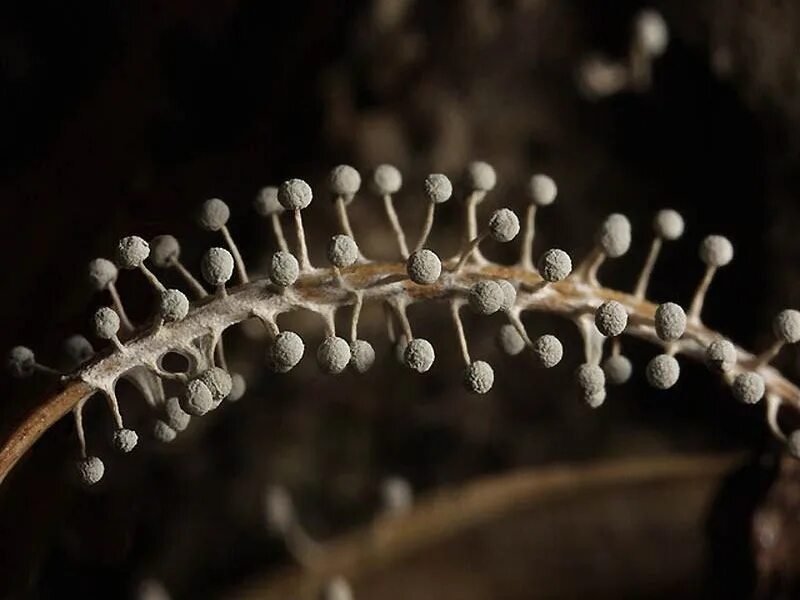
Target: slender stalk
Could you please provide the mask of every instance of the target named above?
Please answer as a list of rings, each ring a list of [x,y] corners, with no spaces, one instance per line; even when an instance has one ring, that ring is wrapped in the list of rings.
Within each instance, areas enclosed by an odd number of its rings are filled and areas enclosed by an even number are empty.
[[[524,229],[522,238],[521,253],[519,265],[522,269],[535,270],[533,262],[533,245],[535,234],[535,218],[537,210],[537,205],[532,202],[528,204],[526,212]]]
[[[224,224],[220,230],[231,253],[234,259],[234,263],[241,283],[244,284],[249,282],[249,280],[242,257],[227,227]]]
[[[300,210],[293,210],[298,248],[298,259],[301,272],[309,272],[312,268],[310,263],[302,219],[301,212]]]
[[[451,312],[451,316],[456,329],[456,331],[462,355],[465,365],[469,366],[471,363],[471,359],[462,321],[460,315],[460,308],[463,302],[456,300],[450,302]]]
[[[345,234],[354,240],[356,239],[350,223],[345,202],[343,196],[337,196],[335,200],[335,205],[337,218],[341,232]]]
[[[409,252],[406,238],[393,204],[392,196],[386,193],[383,197],[384,207],[391,226],[396,237],[401,256],[404,260],[408,258]]]
[[[270,218],[274,235],[279,248],[282,252],[289,252],[288,244],[287,243],[280,220],[280,215],[277,213],[273,213]]]
[[[148,281],[157,291],[162,292],[166,290],[166,288],[149,268],[143,263],[139,265],[140,272],[141,271]]]
[[[716,271],[716,267],[712,266],[708,266],[703,277],[700,282],[693,297],[687,317],[689,322],[698,323],[700,322],[700,317],[706,295]]]
[[[124,308],[118,291],[114,282],[110,282],[108,285],[108,290],[111,296],[115,311],[117,312],[120,317],[121,323],[127,331],[133,331],[134,327],[127,314]]]
[[[422,232],[415,249],[417,251],[423,248],[428,239],[433,227],[435,214],[435,202],[429,202],[425,221],[423,227]]]
[[[72,410],[74,419],[76,432],[79,444],[80,452],[82,458],[86,458],[87,454],[86,447],[86,442],[85,431],[83,423],[83,408],[86,401],[80,401]]]
[[[193,291],[198,298],[206,297],[208,293],[202,285],[183,264],[180,260],[176,260],[173,265],[178,272],[187,284]]]
[[[453,272],[459,272],[471,257],[477,255],[478,247],[481,242],[488,236],[488,232],[484,232],[470,241],[466,247],[461,251],[460,257],[453,270]]]
[[[359,292],[355,292],[355,296],[356,300],[353,309],[350,334],[351,342],[355,342],[357,340],[358,326],[361,311],[363,304],[363,293]]]
[[[655,264],[659,255],[662,245],[662,239],[656,236],[653,240],[645,263],[636,284],[634,291],[634,296],[641,299],[645,297]]]

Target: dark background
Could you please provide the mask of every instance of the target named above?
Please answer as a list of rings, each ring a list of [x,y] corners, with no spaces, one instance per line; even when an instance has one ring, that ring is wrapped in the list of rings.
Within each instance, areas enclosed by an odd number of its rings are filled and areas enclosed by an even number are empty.
[[[258,188],[300,175],[319,190],[307,217],[315,257],[333,226],[333,212],[322,191],[329,167],[348,162],[364,172],[384,161],[400,166],[407,185],[398,210],[411,229],[423,219],[419,185],[426,172],[448,172],[456,181],[469,160],[484,159],[496,166],[500,183],[483,208],[507,205],[522,211],[524,183],[531,172],[549,172],[560,184],[557,204],[541,213],[537,251],[558,244],[576,257],[590,250],[594,228],[608,212],[625,212],[635,226],[631,253],[603,271],[608,284],[630,288],[649,244],[651,215],[662,206],[680,210],[688,223],[684,240],[666,246],[651,288],[651,298],[686,303],[703,271],[695,248],[707,233],[722,233],[735,241],[736,258],[716,279],[706,309],[707,322],[747,347],[765,347],[774,311],[798,303],[797,168],[798,11],[788,2],[660,2],[672,32],[668,52],[656,65],[652,90],[590,101],[578,94],[574,71],[589,51],[624,58],[633,16],[643,4],[631,1],[506,0],[376,1],[48,2],[34,0],[0,5],[0,219],[2,347],[25,343],[46,363],[57,363],[61,341],[74,331],[88,333],[87,319],[104,298],[91,295],[83,280],[90,258],[108,256],[119,236],[173,233],[183,242],[185,262],[193,269],[214,238],[194,225],[195,208],[207,197],[223,197],[232,208],[231,226],[252,271],[257,272],[273,247],[265,225],[250,209]],[[77,447],[69,418],[55,425],[5,483],[0,494],[0,587],[8,597],[127,596],[143,577],[156,576],[178,597],[211,597],[286,560],[283,546],[262,529],[260,502],[265,483],[278,480],[294,491],[312,531],[326,538],[362,522],[375,505],[379,480],[400,473],[420,492],[513,467],[612,456],[698,450],[745,449],[774,465],[774,449],[765,435],[760,408],[741,408],[699,365],[687,365],[677,389],[661,394],[644,385],[643,366],[652,350],[633,341],[625,344],[638,369],[630,386],[612,391],[602,411],[581,407],[565,375],[578,363],[579,344],[572,326],[539,316],[527,321],[535,331],[558,331],[569,353],[558,373],[531,372],[523,358],[502,358],[491,343],[497,323],[466,319],[475,351],[494,363],[498,381],[490,399],[475,400],[460,390],[453,334],[434,310],[412,313],[412,321],[441,349],[434,371],[416,379],[394,363],[375,310],[364,324],[380,355],[372,373],[333,380],[320,376],[310,358],[289,378],[262,373],[263,344],[231,332],[234,361],[252,383],[247,399],[216,414],[165,449],[146,437],[132,456],[111,457],[107,439],[112,422],[98,400],[88,412],[89,444],[106,459],[107,476],[95,490],[79,490],[65,473]],[[365,193],[351,209],[368,255],[390,257],[394,249],[376,200]],[[47,393],[50,383],[3,380],[0,420],[4,433]],[[749,590],[754,578],[745,536],[719,560],[735,567],[726,584]],[[119,286],[134,318],[149,314],[147,290],[137,275],[124,273]],[[453,250],[458,209],[452,201],[442,213],[434,243]],[[123,398],[123,413],[143,431],[152,425],[140,400]],[[764,486],[755,468],[744,474],[738,497],[755,502]],[[779,358],[788,375],[796,375],[796,357],[789,350]],[[299,319],[298,327],[317,340],[322,327]],[[511,259],[511,250],[494,248],[491,257]]]

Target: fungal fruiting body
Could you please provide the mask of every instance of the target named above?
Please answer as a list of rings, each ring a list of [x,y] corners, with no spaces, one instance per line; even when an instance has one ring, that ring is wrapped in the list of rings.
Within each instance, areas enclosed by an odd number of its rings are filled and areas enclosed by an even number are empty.
[[[31,442],[59,417],[72,410],[79,443],[78,475],[87,484],[97,483],[106,471],[101,458],[88,453],[83,427],[83,405],[95,392],[105,397],[114,420],[113,445],[122,452],[134,451],[140,435],[125,425],[114,390],[124,377],[135,383],[152,409],[152,437],[170,443],[197,418],[245,395],[246,379],[228,369],[223,342],[225,330],[247,319],[258,318],[269,336],[261,361],[278,375],[293,370],[306,356],[306,343],[299,334],[278,327],[278,316],[301,309],[317,314],[324,332],[313,351],[320,370],[331,375],[367,373],[376,360],[374,345],[359,334],[360,313],[365,302],[383,303],[390,338],[399,362],[419,374],[437,368],[435,346],[413,328],[407,309],[414,304],[439,303],[447,307],[463,362],[461,379],[467,391],[486,395],[495,385],[495,368],[483,357],[474,357],[460,313],[466,307],[480,316],[497,320],[497,342],[503,353],[553,369],[566,359],[579,366],[574,374],[583,400],[594,409],[607,401],[607,384],[620,385],[632,378],[633,364],[622,352],[622,338],[628,334],[653,342],[659,349],[645,367],[646,380],[661,391],[680,383],[680,356],[702,361],[732,389],[735,399],[753,405],[765,398],[769,407],[767,422],[776,437],[800,448],[798,434],[785,435],[774,417],[780,406],[800,407],[800,391],[768,364],[784,345],[800,342],[800,311],[784,310],[774,320],[774,344],[754,357],[702,324],[702,306],[717,270],[733,260],[733,245],[721,235],[708,236],[698,252],[707,269],[685,311],[677,302],[654,304],[644,298],[663,242],[682,237],[684,221],[674,209],[659,210],[652,223],[653,243],[632,294],[606,288],[599,283],[599,272],[606,259],[618,259],[630,251],[632,223],[623,214],[608,215],[596,233],[594,248],[574,267],[570,253],[555,247],[534,253],[536,209],[551,205],[557,197],[557,184],[543,173],[531,177],[524,220],[508,207],[495,210],[482,222],[477,209],[497,183],[497,172],[486,162],[473,162],[462,177],[466,192],[458,199],[465,214],[461,248],[455,256],[443,259],[427,245],[437,206],[452,199],[454,186],[445,174],[431,174],[417,186],[418,208],[427,215],[415,249],[409,249],[406,234],[394,208],[394,196],[401,192],[404,178],[392,165],[380,165],[372,172],[368,191],[362,191],[361,176],[352,166],[341,165],[332,170],[328,183],[340,229],[327,242],[328,267],[314,267],[310,262],[302,216],[313,200],[312,186],[300,179],[289,179],[280,185],[262,188],[253,204],[259,215],[271,221],[276,249],[269,261],[266,277],[251,279],[228,226],[231,211],[224,201],[215,198],[202,204],[197,220],[204,230],[223,237],[223,246],[209,248],[199,264],[203,282],[217,293],[210,297],[205,287],[181,262],[180,243],[171,235],[158,236],[149,243],[137,236],[122,237],[115,251],[115,262],[100,258],[90,262],[88,276],[94,290],[108,294],[110,306],[99,307],[92,319],[94,334],[111,345],[96,353],[87,339],[74,335],[64,347],[73,372],[63,374],[39,363],[31,349],[20,345],[11,350],[7,363],[12,376],[25,377],[38,373],[62,377],[64,389],[41,408],[0,451],[0,478],[4,477]],[[346,210],[358,195],[370,193],[381,197],[389,228],[395,235],[399,257],[395,262],[374,261],[361,253]],[[154,292],[156,309],[150,322],[133,326],[115,286],[121,270],[140,271]],[[554,334],[543,332],[531,338],[521,316],[536,311],[558,315],[575,322],[583,340],[583,350],[565,348]],[[508,244],[520,239],[519,262],[513,266],[498,265],[485,257],[481,244]],[[178,271],[195,303],[180,289],[166,289],[149,266]],[[170,352],[184,356],[189,366],[185,372],[168,372],[161,363]],[[338,311],[346,311],[350,331],[336,332]],[[163,380],[174,381],[183,391],[166,398]],[[281,216],[294,223],[294,239],[284,235]],[[236,273],[240,286],[226,288]]]

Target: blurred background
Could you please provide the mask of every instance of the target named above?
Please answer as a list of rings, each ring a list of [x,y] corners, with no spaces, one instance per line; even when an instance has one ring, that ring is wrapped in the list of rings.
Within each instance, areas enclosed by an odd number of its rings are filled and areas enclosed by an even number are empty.
[[[251,271],[260,272],[274,247],[268,226],[250,207],[260,187],[303,176],[317,192],[306,218],[314,259],[336,226],[324,186],[330,167],[350,163],[366,175],[377,163],[394,163],[405,177],[396,205],[407,230],[418,231],[425,213],[420,184],[428,172],[444,172],[457,182],[469,160],[487,160],[498,171],[498,186],[481,208],[525,208],[525,186],[532,172],[549,173],[560,186],[557,202],[539,214],[536,253],[556,245],[579,257],[590,250],[595,228],[609,212],[625,212],[635,227],[631,253],[603,268],[604,284],[630,290],[650,242],[652,214],[664,206],[680,210],[688,226],[682,241],[666,245],[650,288],[653,300],[686,303],[703,272],[696,248],[705,234],[720,233],[735,241],[736,257],[715,281],[705,311],[707,323],[750,349],[767,346],[774,312],[800,304],[798,134],[800,130],[800,5],[789,0],[614,1],[570,0],[309,0],[278,4],[259,0],[114,2],[30,0],[0,4],[0,216],[2,347],[29,344],[46,363],[58,364],[62,341],[73,332],[88,334],[88,317],[106,298],[91,294],[84,280],[87,261],[110,253],[122,235],[174,234],[182,241],[185,263],[196,271],[202,252],[219,240],[195,226],[196,208],[208,197],[224,198],[232,208],[231,228]],[[231,361],[250,383],[246,398],[195,423],[170,446],[151,440],[152,416],[135,394],[123,394],[122,411],[143,439],[132,455],[113,456],[108,439],[113,421],[99,400],[86,411],[89,443],[106,462],[106,478],[90,491],[75,485],[67,470],[77,451],[71,418],[54,426],[0,488],[0,597],[146,598],[141,582],[156,580],[175,598],[218,598],[242,589],[264,590],[295,567],[287,542],[268,527],[263,501],[271,484],[289,492],[304,528],[315,540],[332,540],[373,522],[388,478],[400,478],[419,496],[506,474],[619,460],[738,452],[736,467],[653,487],[621,482],[601,490],[578,487],[562,501],[505,513],[352,582],[356,598],[517,598],[797,597],[799,478],[766,434],[761,407],[740,407],[701,365],[686,364],[676,389],[660,393],[646,386],[642,370],[653,350],[633,340],[623,342],[636,367],[632,383],[612,390],[604,407],[594,412],[578,401],[568,374],[580,361],[580,340],[572,325],[540,315],[525,315],[530,331],[558,333],[568,354],[554,371],[535,370],[530,356],[504,357],[493,342],[500,320],[465,317],[473,353],[493,364],[498,379],[490,396],[475,398],[462,390],[455,340],[444,309],[410,310],[413,326],[439,348],[435,369],[417,378],[397,364],[377,307],[366,310],[363,331],[379,352],[376,366],[365,376],[324,377],[308,356],[290,376],[276,376],[263,369],[265,343],[240,328],[228,333]],[[349,211],[366,255],[390,259],[396,250],[377,199],[364,192]],[[651,77],[628,80],[638,14],[656,8],[669,28],[668,46],[648,62]],[[0,428],[4,435],[52,389],[52,383],[1,379]],[[458,244],[459,203],[450,201],[438,215],[432,246],[450,254]],[[119,288],[134,319],[149,315],[149,293],[142,279],[124,274]],[[323,334],[320,322],[300,315],[289,323],[314,347]],[[788,377],[798,376],[797,356],[786,350],[777,361]],[[513,248],[489,248],[492,259],[512,260]],[[283,598],[307,597],[290,589]]]

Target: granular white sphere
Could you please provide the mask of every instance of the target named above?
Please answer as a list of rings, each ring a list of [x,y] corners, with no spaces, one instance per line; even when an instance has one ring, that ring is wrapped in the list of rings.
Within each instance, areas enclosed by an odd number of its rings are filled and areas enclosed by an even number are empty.
[[[213,286],[220,286],[224,284],[231,278],[234,267],[234,261],[230,252],[223,248],[215,247],[209,249],[202,258],[201,265],[201,272],[203,277],[207,283]]]
[[[285,331],[278,334],[270,349],[268,357],[268,365],[275,371],[281,373],[286,373],[299,363],[304,354],[305,347],[302,338],[292,331]]]
[[[177,432],[161,419],[155,421],[153,428],[153,435],[156,440],[163,443],[171,443],[177,436]]]
[[[336,196],[341,196],[350,199],[359,191],[361,184],[361,177],[358,171],[350,165],[339,165],[332,169],[329,177],[329,181],[331,192]]]
[[[515,327],[510,324],[504,324],[499,330],[496,338],[498,345],[502,351],[511,356],[519,355],[525,348],[525,342]]]
[[[209,231],[217,231],[226,225],[230,217],[230,211],[228,206],[222,199],[214,198],[205,201],[201,206],[198,216],[198,221],[201,227]]]
[[[543,279],[548,282],[552,283],[560,281],[568,277],[572,270],[572,262],[570,256],[564,251],[560,249],[552,248],[543,253],[538,262],[538,269]]]
[[[541,366],[547,368],[551,368],[559,364],[563,357],[563,346],[559,339],[555,336],[550,334],[545,334],[535,339],[533,343],[533,351]]]
[[[512,210],[505,208],[494,211],[489,220],[489,235],[496,241],[503,243],[511,241],[516,237],[520,230],[520,224],[517,216]]]
[[[669,32],[667,24],[661,14],[652,9],[644,9],[637,14],[635,21],[635,32],[637,43],[648,56],[655,57],[660,56],[666,51],[669,40]]]
[[[488,315],[495,313],[502,307],[505,297],[503,290],[494,280],[482,280],[472,285],[469,292],[468,297],[469,304],[472,309],[479,314]]]
[[[603,405],[606,399],[607,395],[606,389],[604,388],[597,391],[590,393],[584,393],[584,399],[588,406],[593,409],[596,409]]]
[[[492,388],[494,381],[494,372],[491,366],[487,362],[478,360],[470,363],[465,369],[463,381],[465,386],[468,391],[479,394],[485,394]]]
[[[452,195],[453,189],[451,181],[445,174],[429,174],[425,179],[423,186],[424,194],[429,201],[436,204],[440,204],[446,202]]]
[[[513,284],[506,280],[500,280],[495,281],[502,289],[504,298],[501,306],[501,310],[506,311],[510,310],[515,305],[517,296],[517,291]]]
[[[357,373],[364,373],[370,369],[374,363],[375,359],[375,352],[373,346],[367,340],[356,340],[350,343],[350,348],[351,356],[350,363]]]
[[[679,380],[680,370],[679,364],[675,358],[666,354],[661,354],[650,360],[646,368],[646,376],[650,385],[658,389],[665,390],[671,388]]]
[[[102,258],[98,258],[91,261],[88,266],[88,279],[91,286],[98,291],[106,289],[110,284],[116,281],[118,274],[117,266],[109,260]]]
[[[403,355],[405,365],[414,370],[420,373],[427,372],[431,367],[435,359],[435,354],[433,346],[427,340],[420,338],[414,338],[408,342]]]
[[[323,372],[330,374],[339,374],[344,371],[351,359],[351,354],[350,345],[343,338],[335,336],[328,336],[322,341],[317,350],[317,361]]]
[[[82,483],[86,485],[94,485],[102,479],[105,470],[104,465],[101,459],[95,456],[88,456],[76,462],[76,464],[78,475]]]
[[[727,265],[732,259],[734,251],[731,242],[725,237],[718,235],[710,235],[703,240],[700,247],[699,255],[704,264],[713,267],[719,267]]]
[[[760,401],[765,392],[765,383],[762,377],[758,374],[754,372],[743,372],[735,377],[732,386],[732,392],[735,398],[740,401],[747,404],[754,404]]]
[[[154,265],[161,268],[168,268],[174,265],[179,260],[181,248],[178,241],[173,235],[159,235],[152,239],[150,243],[150,257]]]
[[[292,179],[282,183],[278,190],[278,199],[281,205],[287,210],[300,210],[304,209],[311,203],[313,196],[311,188],[306,182],[300,179]]]
[[[204,383],[211,393],[215,407],[230,394],[232,389],[232,379],[229,373],[224,369],[215,366],[208,369],[198,376],[198,379]]]
[[[159,309],[159,313],[164,320],[168,322],[180,321],[188,315],[189,307],[189,301],[185,294],[179,290],[175,289],[168,289],[160,292]]]
[[[19,378],[27,377],[33,374],[36,364],[35,356],[33,352],[30,348],[22,346],[15,346],[9,353],[7,364],[8,369],[12,376]]]
[[[621,214],[616,213],[610,215],[603,223],[597,235],[597,242],[608,257],[615,258],[622,256],[628,251],[631,241],[631,226],[627,217]]]
[[[182,403],[182,407],[184,411],[193,416],[201,416],[205,414],[213,408],[214,402],[212,394],[207,385],[202,381],[198,379],[194,379],[187,383],[185,392]]]
[[[278,188],[274,186],[266,186],[259,191],[253,203],[254,210],[262,217],[268,217],[272,215],[281,213],[285,210],[278,200]]]
[[[181,431],[185,430],[191,420],[191,416],[183,410],[177,397],[171,397],[166,400],[164,405],[165,417],[165,421],[168,426],[176,431]]]
[[[665,390],[671,388],[678,381],[680,374],[680,367],[678,362],[674,357],[667,354],[660,354],[651,359],[648,364],[646,370],[646,377],[650,385],[656,389]]]
[[[119,451],[125,453],[131,452],[136,446],[138,442],[138,435],[134,430],[122,428],[114,431],[112,438],[112,445]]]
[[[800,430],[796,430],[788,436],[787,443],[787,449],[792,456],[796,458],[800,459]]]
[[[552,178],[543,174],[536,174],[531,177],[528,188],[529,197],[533,203],[538,206],[546,206],[552,204],[556,198],[557,194],[557,188],[556,184]]]
[[[583,363],[578,368],[576,372],[576,377],[577,383],[586,398],[596,394],[604,390],[605,386],[605,375],[602,369],[597,365],[587,363]]]
[[[603,363],[602,367],[608,382],[613,385],[620,385],[626,383],[631,377],[633,368],[629,359],[622,355],[611,355]]]
[[[407,273],[410,279],[415,283],[422,285],[429,285],[435,283],[439,278],[441,274],[442,268],[441,260],[433,251],[423,248],[412,253],[407,260],[406,267]]]
[[[478,191],[487,192],[492,190],[496,184],[496,173],[493,167],[487,163],[482,161],[476,161],[469,164],[467,168],[467,184],[470,189]]]
[[[325,584],[319,595],[319,600],[353,600],[354,596],[351,588],[347,581],[341,577],[336,577]]]
[[[290,253],[286,251],[277,251],[272,255],[269,267],[269,276],[271,281],[276,285],[283,287],[287,287],[293,285],[299,277],[299,264],[296,258]]]
[[[685,225],[682,217],[677,211],[670,209],[658,210],[654,218],[653,225],[656,235],[660,238],[672,241],[679,239],[683,234]]]
[[[331,264],[339,268],[345,268],[351,266],[358,260],[359,252],[357,244],[350,236],[340,234],[332,237],[327,248],[327,257]]]
[[[117,313],[112,309],[108,307],[100,307],[95,313],[93,319],[93,325],[95,333],[100,339],[111,339],[118,333],[120,326],[120,319]]]
[[[392,165],[386,164],[381,164],[373,172],[372,180],[375,191],[381,195],[389,195],[397,193],[402,188],[402,176],[399,170]]]
[[[242,375],[238,373],[231,374],[232,384],[231,391],[227,398],[228,401],[234,402],[240,400],[246,392],[247,386],[246,381]]]
[[[63,345],[63,351],[71,367],[75,367],[84,363],[91,359],[95,353],[93,347],[87,338],[82,335],[76,334],[66,339]]]
[[[616,337],[623,333],[627,325],[628,319],[628,312],[624,305],[616,301],[613,300],[605,302],[599,306],[595,313],[595,323],[597,328],[601,334],[607,337]]]
[[[778,313],[773,321],[773,329],[776,336],[780,341],[789,344],[797,343],[800,339],[800,311],[792,309],[785,309]]]
[[[711,342],[706,349],[706,362],[710,369],[719,373],[729,372],[736,364],[737,360],[737,352],[735,346],[729,341],[722,338],[718,338]]]
[[[685,332],[687,321],[686,315],[682,307],[677,304],[671,302],[667,302],[659,305],[656,310],[654,320],[656,335],[663,341],[670,342],[679,339]]]
[[[131,269],[138,268],[148,257],[150,253],[149,245],[143,238],[136,236],[127,236],[120,240],[116,249],[115,259],[118,267],[126,269]]]

